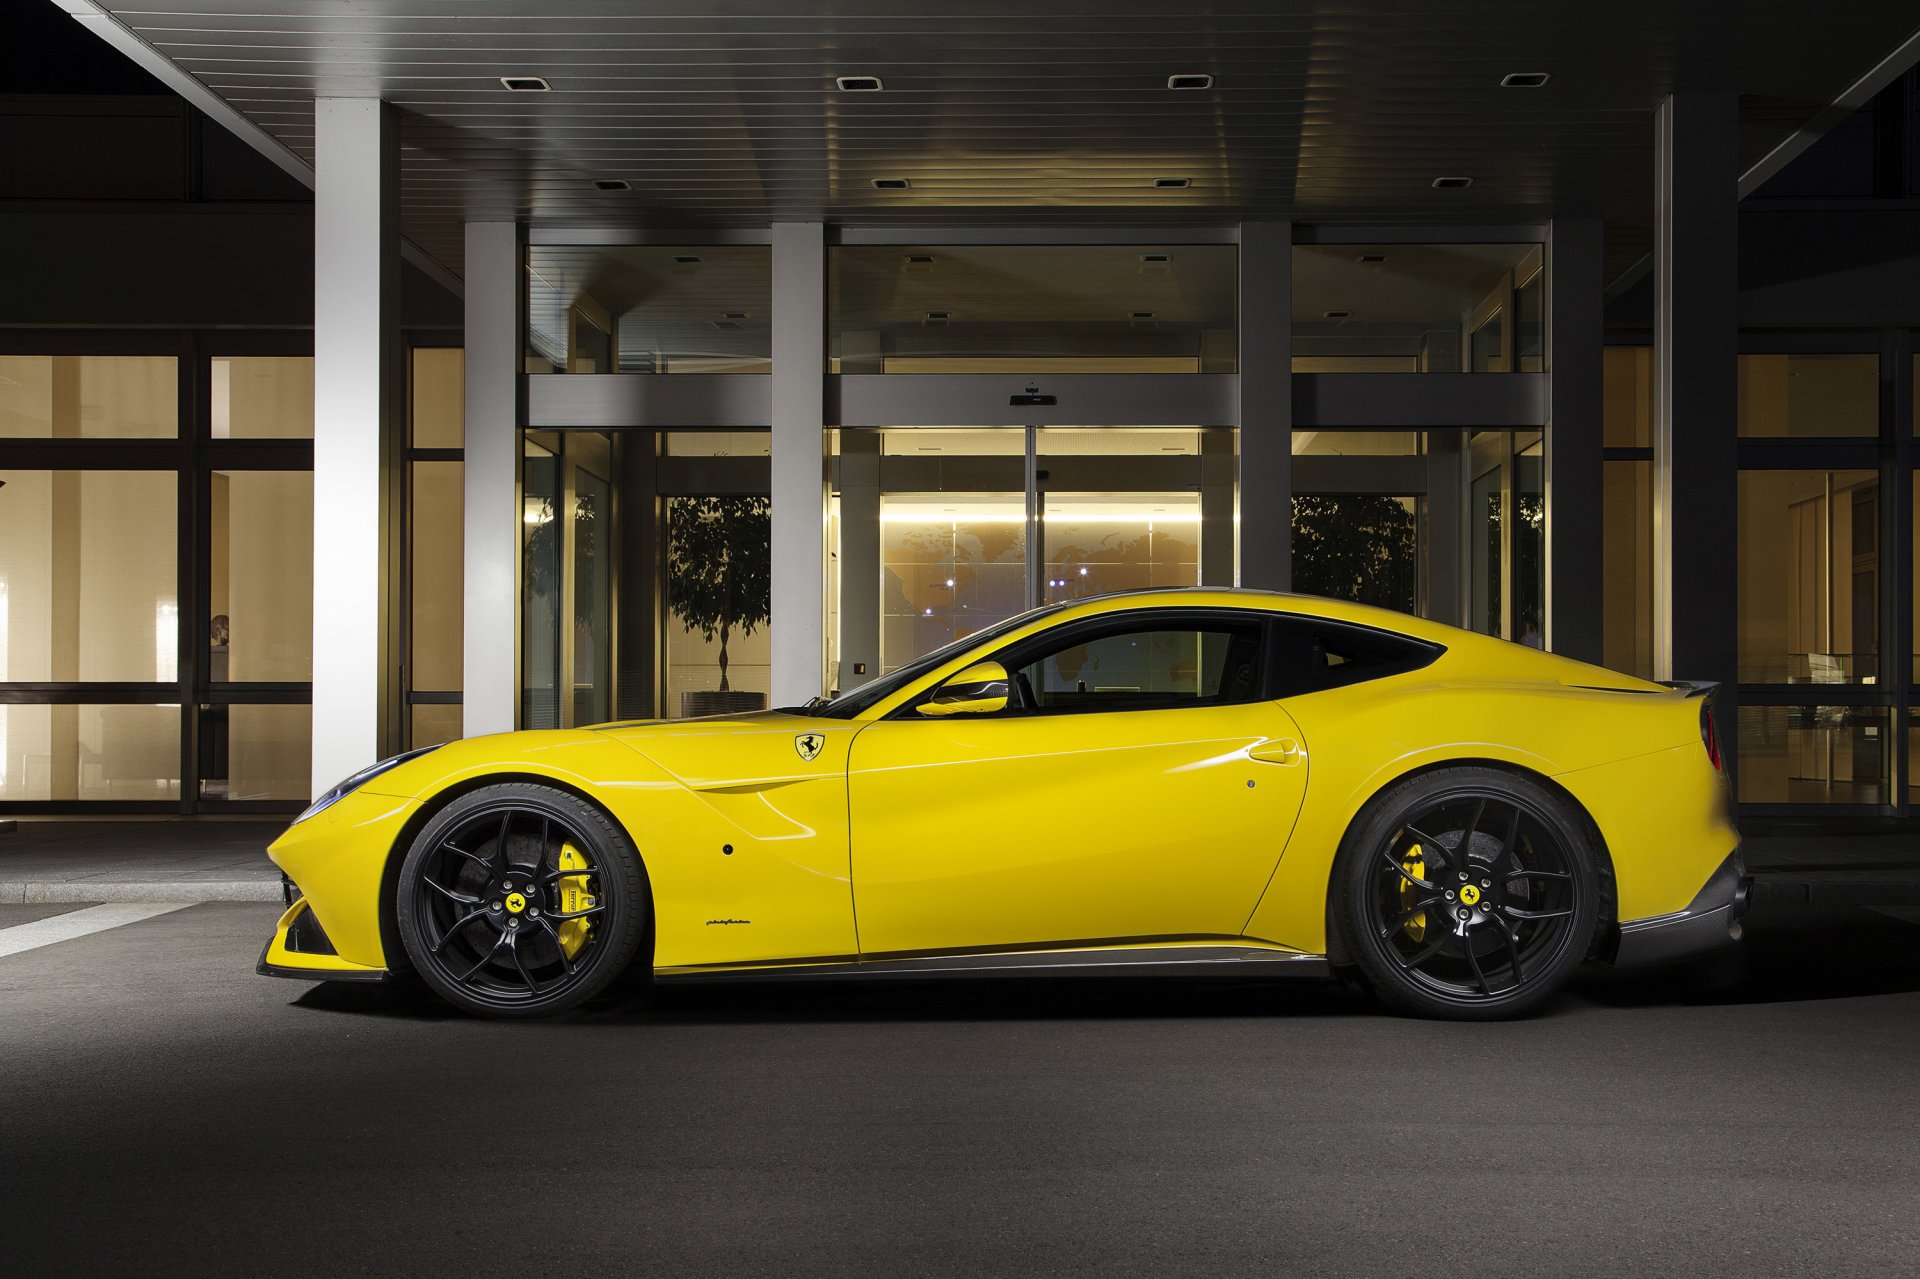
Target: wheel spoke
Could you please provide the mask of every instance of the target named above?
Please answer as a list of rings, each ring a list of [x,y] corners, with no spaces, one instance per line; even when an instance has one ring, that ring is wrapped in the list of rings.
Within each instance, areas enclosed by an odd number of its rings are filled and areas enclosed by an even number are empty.
[[[502,814],[499,831],[497,837],[491,867],[497,874],[504,875],[508,873],[510,868],[506,858],[506,846],[512,820],[513,813],[510,809]]]
[[[595,868],[590,866],[576,869],[561,869],[540,875],[540,883],[552,883],[564,878],[597,876],[600,872]]]
[[[464,984],[475,974],[492,961],[495,952],[504,946],[509,933],[503,931],[491,947],[487,948],[473,965],[454,979],[457,983]]]
[[[439,940],[431,949],[431,953],[438,956],[464,927],[487,914],[487,910],[481,909],[472,912],[457,921],[443,932]]]
[[[442,843],[440,848],[444,851],[451,852],[480,866],[485,870],[491,868],[491,862],[477,854],[458,847],[449,840]]]
[[[1436,886],[1415,876],[1393,857],[1390,851],[1382,849],[1382,856],[1387,865],[1400,877],[1419,888],[1428,892],[1437,892]]]
[[[1490,916],[1498,928],[1505,945],[1514,974],[1513,988],[1518,988],[1524,981],[1524,974],[1517,939],[1511,929],[1497,917]]]
[[[434,880],[423,875],[421,881],[426,886],[433,889],[455,902],[466,905],[478,904],[481,900],[479,897],[460,893],[441,884]]]
[[[527,985],[529,993],[538,996],[540,987],[527,969],[521,957],[517,941],[519,929],[510,929],[506,934],[508,951],[518,972]]]
[[[1460,938],[1470,967],[1483,993],[1490,996],[1492,992],[1474,950],[1473,941],[1463,926],[1456,935]]]
[[[1412,956],[1395,956],[1397,962],[1404,971],[1412,969],[1439,951],[1451,934],[1442,932],[1432,943]]]
[[[1473,813],[1462,834],[1458,846],[1459,860],[1456,870],[1466,870],[1472,841],[1486,807],[1486,801],[1484,797],[1477,799]]]
[[[1501,878],[1508,879],[1516,879],[1537,878],[1559,880],[1570,880],[1574,878],[1571,873],[1521,869],[1506,872]]]
[[[1511,918],[1521,920],[1540,920],[1558,918],[1570,916],[1573,912],[1571,907],[1563,910],[1553,911],[1531,912],[1508,906],[1499,908],[1503,914]]]
[[[1453,854],[1443,843],[1410,824],[1404,824],[1402,830],[1416,838],[1429,855],[1429,863],[1433,860],[1431,854],[1438,852],[1442,865],[1453,869]]]
[[[1392,922],[1382,928],[1380,935],[1384,940],[1402,928],[1417,914],[1441,900],[1437,895],[1424,898],[1408,909]]]
[[[557,951],[564,971],[567,978],[572,978],[575,974],[574,967],[558,932],[545,916],[535,921],[545,929],[554,942]]]
[[[1516,803],[1512,808],[1512,816],[1502,846],[1501,852],[1493,864],[1493,871],[1497,874],[1501,868],[1514,866],[1516,862],[1518,837],[1522,814],[1520,806]]]

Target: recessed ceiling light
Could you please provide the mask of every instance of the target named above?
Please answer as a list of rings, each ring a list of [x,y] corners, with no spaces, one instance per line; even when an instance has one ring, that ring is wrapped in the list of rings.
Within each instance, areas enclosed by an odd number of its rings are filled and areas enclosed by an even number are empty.
[[[687,266],[701,264],[702,258],[696,255],[675,255],[673,261],[678,265]]]
[[[1130,313],[1130,318],[1134,320],[1150,320],[1155,318],[1155,312],[1151,311],[1134,311]]]
[[[547,92],[551,90],[551,85],[545,78],[534,76],[506,76],[500,78],[500,82],[506,90],[518,92]]]
[[[1323,317],[1332,320],[1342,320],[1351,318],[1352,314],[1351,310],[1337,309],[1332,310],[1327,310],[1323,312]]]
[[[600,179],[593,181],[592,185],[596,190],[605,191],[625,191],[631,189],[631,184],[627,180],[619,179]]]
[[[1154,179],[1153,186],[1157,189],[1181,189],[1188,188],[1191,184],[1191,179],[1182,177],[1163,177]]]
[[[1383,253],[1361,253],[1356,256],[1355,261],[1364,264],[1375,264],[1384,263],[1387,259],[1387,255]]]
[[[1502,87],[1519,88],[1536,88],[1544,86],[1550,80],[1550,74],[1545,72],[1519,72],[1505,75],[1500,82]]]
[[[932,265],[936,260],[935,255],[929,254],[905,254],[903,260],[907,265]]]
[[[874,178],[871,184],[876,190],[904,190],[910,188],[910,180],[902,178]]]
[[[947,311],[928,311],[924,313],[924,318],[929,321],[942,322],[949,320],[951,317],[951,313]]]
[[[1209,74],[1194,73],[1192,74],[1176,74],[1168,77],[1167,88],[1175,90],[1203,90],[1213,87],[1213,77]]]
[[[1139,261],[1143,264],[1156,265],[1169,263],[1172,259],[1170,254],[1162,253],[1144,253],[1139,256]]]
[[[883,90],[884,86],[882,81],[878,76],[858,75],[836,77],[835,83],[839,90],[847,92],[878,92]]]
[[[750,318],[748,313],[738,312],[727,312],[722,315],[722,320],[735,321],[740,321]]]
[[[1474,180],[1468,176],[1443,176],[1433,180],[1431,185],[1435,189],[1463,189],[1471,186]]]

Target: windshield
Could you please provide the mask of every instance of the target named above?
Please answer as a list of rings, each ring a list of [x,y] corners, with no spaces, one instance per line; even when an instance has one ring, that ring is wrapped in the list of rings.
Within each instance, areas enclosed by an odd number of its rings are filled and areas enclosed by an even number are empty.
[[[824,717],[850,719],[864,712],[897,691],[945,663],[975,648],[991,642],[1046,615],[1057,612],[1068,606],[1063,603],[1038,608],[1019,614],[985,630],[955,641],[915,660],[889,674],[831,700],[819,699],[805,707],[789,708],[792,712]]]

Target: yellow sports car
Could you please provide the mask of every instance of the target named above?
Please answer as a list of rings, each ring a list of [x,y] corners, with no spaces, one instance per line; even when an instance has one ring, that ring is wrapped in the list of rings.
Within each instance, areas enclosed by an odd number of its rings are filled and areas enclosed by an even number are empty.
[[[596,996],[637,963],[657,981],[994,974],[1346,974],[1398,1009],[1445,1018],[1501,1018],[1536,1007],[1583,961],[1654,963],[1736,942],[1748,892],[1705,688],[1670,688],[1413,617],[1321,598],[1202,588],[1105,596],[1024,613],[829,701],[734,717],[522,732],[462,741],[380,762],[328,791],[269,850],[295,895],[261,958],[261,972],[310,979],[375,979],[410,971],[459,1007],[496,1016],[550,1013]]]

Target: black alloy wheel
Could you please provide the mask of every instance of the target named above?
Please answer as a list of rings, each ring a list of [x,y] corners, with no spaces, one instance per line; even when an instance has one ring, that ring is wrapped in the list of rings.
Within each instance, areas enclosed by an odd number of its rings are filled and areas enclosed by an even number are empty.
[[[567,793],[532,783],[494,785],[463,796],[429,821],[408,851],[399,876],[397,916],[408,957],[421,978],[441,996],[469,1011],[495,1016],[533,1016],[573,1007],[601,993],[633,962],[648,923],[648,896],[639,857],[626,837],[601,811]]]
[[[1423,1016],[1460,1019],[1512,1017],[1533,1009],[1552,994],[1588,953],[1599,918],[1603,859],[1584,821],[1564,798],[1531,778],[1487,768],[1461,767],[1425,774],[1388,789],[1362,814],[1343,848],[1336,873],[1336,916],[1349,955],[1373,993],[1396,1008]]]

